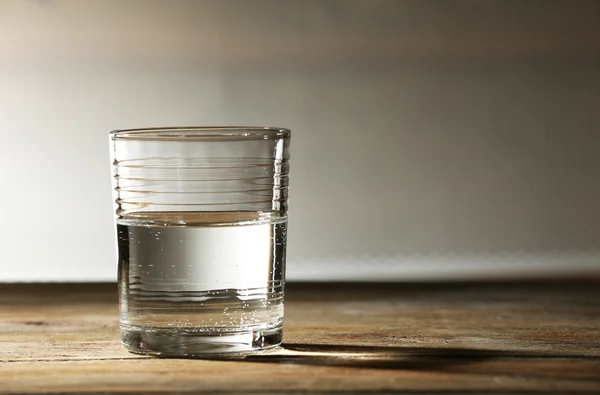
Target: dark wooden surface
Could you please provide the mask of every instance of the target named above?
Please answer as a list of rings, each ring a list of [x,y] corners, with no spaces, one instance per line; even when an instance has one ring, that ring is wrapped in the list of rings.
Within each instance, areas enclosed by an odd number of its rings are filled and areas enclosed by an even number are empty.
[[[410,285],[398,284],[307,285],[290,284],[287,291],[284,348],[277,352],[236,361],[218,361],[159,359],[128,354],[120,345],[118,339],[118,320],[115,285],[0,285],[0,393],[184,393],[321,393],[325,394],[402,392],[407,393],[538,393],[543,392],[600,393],[600,282],[585,282],[551,283]]]

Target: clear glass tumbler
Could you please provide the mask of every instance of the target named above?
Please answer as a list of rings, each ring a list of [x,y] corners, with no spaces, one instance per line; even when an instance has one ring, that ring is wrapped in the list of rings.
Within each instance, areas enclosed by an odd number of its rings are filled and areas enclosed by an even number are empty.
[[[290,131],[282,128],[242,127],[178,127],[111,131],[114,195],[116,206],[121,341],[131,352],[164,356],[205,357],[252,353],[279,345],[282,338],[286,243]]]

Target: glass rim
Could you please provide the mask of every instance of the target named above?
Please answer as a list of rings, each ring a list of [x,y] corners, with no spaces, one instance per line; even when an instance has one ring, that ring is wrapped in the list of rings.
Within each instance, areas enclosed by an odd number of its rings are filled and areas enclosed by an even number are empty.
[[[270,140],[289,137],[292,131],[286,128],[274,127],[246,126],[176,126],[174,127],[157,127],[113,130],[109,134],[112,140],[153,140],[157,141],[182,140]]]

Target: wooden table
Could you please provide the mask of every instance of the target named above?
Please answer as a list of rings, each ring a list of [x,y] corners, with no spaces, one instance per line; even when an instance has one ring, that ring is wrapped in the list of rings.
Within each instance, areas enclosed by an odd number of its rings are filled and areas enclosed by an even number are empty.
[[[378,394],[394,392],[426,394],[487,392],[492,394],[553,392],[600,393],[600,282],[552,283],[411,285],[395,284],[314,285],[290,284],[287,290],[285,334],[285,350],[240,361],[218,361],[159,359],[128,354],[119,344],[116,286],[111,284],[83,285],[0,285],[0,393],[77,393],[81,394],[114,393],[265,393]]]

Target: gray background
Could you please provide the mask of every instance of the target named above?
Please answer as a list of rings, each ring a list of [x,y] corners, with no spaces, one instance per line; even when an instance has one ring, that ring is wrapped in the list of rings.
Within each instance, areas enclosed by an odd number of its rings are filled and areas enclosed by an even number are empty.
[[[115,280],[116,270],[107,131],[118,128],[175,125],[259,125],[282,126],[292,128],[292,175],[288,273],[290,280],[427,280],[600,274],[600,186],[600,1],[409,1],[395,0],[295,1],[290,0],[160,1],[4,0],[0,2],[0,203],[3,225],[0,229],[0,281],[48,281]]]

